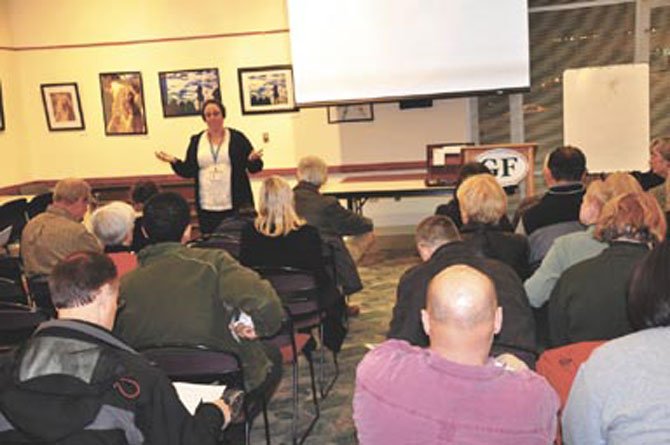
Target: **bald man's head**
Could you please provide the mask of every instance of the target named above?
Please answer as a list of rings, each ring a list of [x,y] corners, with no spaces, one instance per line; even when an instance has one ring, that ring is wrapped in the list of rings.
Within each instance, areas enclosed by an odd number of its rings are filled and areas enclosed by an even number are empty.
[[[432,324],[449,325],[455,328],[466,329],[473,328],[482,324],[492,324],[496,316],[497,304],[497,299],[494,285],[488,276],[469,266],[463,265],[455,265],[445,269],[433,278],[429,285],[427,293],[427,314]]]

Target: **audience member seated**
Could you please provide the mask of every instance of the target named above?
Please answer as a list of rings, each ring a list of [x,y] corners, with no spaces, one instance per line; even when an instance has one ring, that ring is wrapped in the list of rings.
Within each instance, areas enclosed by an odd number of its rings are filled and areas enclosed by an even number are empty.
[[[649,170],[644,172],[638,171],[633,171],[629,173],[639,182],[644,191],[647,191],[654,187],[663,183],[665,179],[665,177],[658,174],[657,171],[658,166],[662,168],[664,167],[657,162],[661,159],[655,153],[655,146],[660,143],[662,143],[663,138],[654,138],[649,145]]]
[[[139,267],[122,278],[120,294],[127,304],[120,313],[114,331],[121,338],[137,349],[170,344],[201,345],[234,353],[241,358],[249,399],[256,402],[262,397],[269,398],[281,378],[281,355],[277,349],[258,340],[259,337],[270,336],[279,330],[284,314],[280,300],[269,283],[260,279],[256,273],[243,267],[222,250],[189,248],[181,244],[190,238],[190,209],[185,199],[177,193],[165,192],[154,196],[145,205],[143,226],[151,243],[138,253]],[[239,325],[235,330],[236,340],[229,326],[242,311],[250,317],[253,323]]]
[[[53,302],[58,312],[58,319],[43,323],[17,356],[0,381],[0,442],[4,444],[32,443],[85,444],[97,443],[216,444],[222,427],[231,419],[230,407],[221,400],[200,404],[192,417],[178,398],[171,383],[165,375],[130,347],[113,336],[110,331],[114,322],[118,305],[118,281],[115,266],[109,258],[98,252],[80,252],[71,255],[54,267],[49,280]]]
[[[449,217],[460,232],[463,225],[459,203],[458,194],[459,187],[467,177],[479,174],[491,174],[491,172],[482,162],[469,162],[464,164],[460,167],[458,177],[452,198],[448,203],[439,205],[436,209],[435,215],[441,215]],[[512,232],[514,229],[505,213],[498,223],[499,226],[502,230]]]
[[[495,178],[489,174],[479,174],[467,178],[459,187],[456,195],[459,202],[463,225],[460,230],[462,236],[464,240],[486,256],[504,262],[513,268],[522,280],[528,276],[528,242],[525,236],[506,232],[499,223],[507,212],[507,197],[503,189]]]
[[[605,181],[595,180],[589,184],[580,209],[580,222],[588,228],[584,231],[575,232],[556,238],[540,266],[524,284],[531,306],[539,308],[548,301],[552,291],[561,274],[569,267],[582,261],[598,255],[607,247],[607,243],[594,238],[595,225],[605,203],[610,199],[624,193],[632,193],[642,191],[640,186],[632,176],[625,173],[617,172],[608,176]]]
[[[608,247],[597,256],[579,263],[569,268],[561,275],[550,297],[549,308],[550,339],[553,347],[583,341],[612,339],[630,333],[631,329],[626,313],[626,287],[633,267],[649,250],[651,245],[663,241],[666,231],[666,221],[659,205],[652,196],[645,192],[622,194],[606,203],[598,220],[594,235],[597,239],[607,243]]]
[[[243,265],[251,267],[279,267],[288,266],[314,272],[322,288],[317,296],[321,307],[326,309],[328,315],[324,325],[324,342],[333,352],[339,352],[347,330],[342,323],[345,306],[344,299],[334,286],[325,269],[322,253],[322,242],[317,229],[298,217],[294,209],[293,192],[287,182],[278,176],[273,176],[264,180],[260,191],[258,215],[253,223],[248,224],[243,230],[240,254],[240,261]]]
[[[120,278],[121,277],[137,267],[137,259],[134,253],[130,249],[130,245],[132,241],[135,218],[135,212],[130,204],[120,201],[115,201],[95,210],[91,216],[90,222],[93,232],[98,238],[104,246],[104,250],[115,264]]]
[[[136,213],[131,248],[132,252],[137,252],[147,245],[148,245],[148,240],[142,229],[142,224],[143,218],[142,214],[144,205],[150,198],[159,193],[159,187],[152,181],[148,180],[146,181],[139,181],[134,184],[130,196],[133,207]]]
[[[84,180],[73,178],[60,180],[56,185],[53,194],[53,203],[49,205],[46,211],[36,216],[27,223],[22,233],[21,242],[21,255],[27,276],[40,275],[48,275],[56,264],[73,252],[82,251],[102,251],[102,247],[94,235],[88,231],[81,223],[88,210],[91,198],[90,187]]]
[[[319,191],[321,187],[327,180],[327,166],[323,160],[314,156],[308,156],[301,159],[298,165],[297,174],[298,183],[294,188],[296,212],[310,224],[319,229],[322,239],[334,248],[334,258],[336,269],[336,281],[346,295],[350,295],[359,291],[363,288],[355,263],[350,253],[342,240],[343,236],[356,236],[354,244],[366,247],[373,241],[373,223],[370,219],[342,207],[336,198],[322,195]]]
[[[531,309],[521,281],[512,268],[500,261],[484,257],[470,245],[462,241],[456,228],[449,218],[442,216],[432,216],[425,219],[416,227],[416,244],[423,263],[410,269],[403,274],[398,285],[396,301],[387,337],[405,340],[415,346],[428,346],[428,338],[422,327],[420,315],[426,304],[426,290],[431,279],[446,267],[458,264],[466,264],[489,276],[494,283],[499,302],[505,314],[505,319],[500,334],[496,336],[493,347],[494,353],[510,352],[522,358],[531,368],[535,361],[536,346],[534,321]]]
[[[664,182],[648,190],[658,201],[664,212],[670,211],[670,202],[668,199],[668,187],[670,187],[670,183],[667,179],[670,168],[670,136],[663,138],[658,138],[653,141],[650,148],[650,165],[654,173],[664,178]]]
[[[428,349],[418,348],[400,340],[387,340],[365,356],[357,368],[354,398],[354,418],[360,444],[433,444],[437,443],[470,444],[551,444],[556,433],[559,402],[556,394],[545,380],[508,355],[506,362],[516,362],[514,367],[490,357],[492,339],[501,329],[506,312],[497,304],[494,283],[484,274],[466,265],[456,265],[444,269],[431,280],[427,290],[426,307],[420,315],[423,328],[430,340]]]
[[[670,397],[670,357],[666,352],[670,347],[670,275],[670,247],[665,241],[648,255],[635,267],[628,291],[628,315],[635,333],[608,342],[594,351],[588,361],[581,367],[573,384],[563,416],[563,427],[565,442],[571,445],[615,444],[625,444],[629,445],[666,443],[670,437],[670,412],[667,408]]]
[[[585,190],[582,182],[586,173],[586,158],[579,148],[564,145],[553,150],[546,159],[543,174],[548,190],[539,200],[536,204],[529,207],[524,211],[516,228],[517,233],[530,235],[537,230],[554,224],[574,221],[578,221],[581,202]]]

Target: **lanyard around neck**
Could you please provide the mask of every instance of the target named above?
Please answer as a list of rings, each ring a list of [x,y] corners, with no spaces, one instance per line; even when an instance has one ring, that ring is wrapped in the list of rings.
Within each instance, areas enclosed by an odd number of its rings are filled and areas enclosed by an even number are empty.
[[[215,165],[216,163],[217,165],[221,147],[226,137],[225,130],[223,136],[223,137],[220,143],[216,146],[216,151],[214,148],[214,144],[212,143],[211,134],[210,136],[208,132],[208,140],[210,148],[210,152],[212,156]]]

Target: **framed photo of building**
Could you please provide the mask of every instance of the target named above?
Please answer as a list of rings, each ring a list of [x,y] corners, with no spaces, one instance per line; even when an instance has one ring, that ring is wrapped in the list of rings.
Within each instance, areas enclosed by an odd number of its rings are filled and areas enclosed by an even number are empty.
[[[221,101],[221,94],[218,68],[213,68],[159,72],[159,83],[164,117],[199,116],[203,104],[206,100],[213,99]]]
[[[238,68],[238,76],[242,114],[273,113],[278,112],[290,112],[297,111],[294,95],[293,73],[291,65],[272,66],[247,68]]]
[[[327,109],[328,119],[328,124],[355,122],[373,121],[374,119],[373,107],[372,103],[362,103],[360,104],[353,104],[329,106]]]
[[[99,74],[105,130],[106,135],[130,135],[147,134],[146,116],[141,72],[117,72],[115,73],[103,73]]]
[[[40,84],[42,98],[47,124],[50,131],[68,131],[83,130],[85,126],[77,83],[55,83],[53,84]]]
[[[3,104],[2,90],[2,86],[0,82],[0,131],[4,131],[5,129],[5,120]]]

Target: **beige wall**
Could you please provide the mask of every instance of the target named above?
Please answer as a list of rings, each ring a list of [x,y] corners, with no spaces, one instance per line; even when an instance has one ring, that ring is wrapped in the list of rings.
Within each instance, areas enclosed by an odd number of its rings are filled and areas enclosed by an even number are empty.
[[[3,86],[8,127],[0,136],[0,149],[11,165],[0,166],[0,185],[38,179],[54,179],[66,176],[103,177],[169,173],[167,166],[154,160],[153,151],[162,149],[183,157],[189,135],[204,128],[199,117],[163,118],[158,81],[158,71],[212,67],[219,68],[223,99],[228,109],[227,125],[242,130],[258,148],[265,148],[266,168],[294,167],[300,157],[308,153],[318,153],[333,165],[344,164],[423,160],[427,143],[469,140],[466,101],[461,99],[435,101],[434,108],[400,111],[396,103],[374,105],[374,122],[328,125],[325,108],[303,109],[299,112],[241,116],[236,68],[290,63],[288,32],[257,35],[169,41],[139,44],[64,48],[53,48],[54,45],[74,45],[263,31],[287,30],[285,6],[283,0],[203,0],[191,5],[178,0],[119,0],[112,2],[81,0],[0,0],[0,46],[11,46],[21,51],[0,51],[0,80]],[[104,131],[98,73],[139,70],[143,76],[148,135],[106,137]],[[40,94],[40,83],[77,82],[86,126],[84,131],[48,132]],[[270,134],[269,144],[261,143],[264,131]]]
[[[9,1],[0,0],[0,87],[2,91],[2,103],[4,111],[5,130],[0,132],[0,186],[8,185],[25,181],[29,176],[23,134],[23,114],[21,110],[21,92],[18,87],[19,80],[17,76],[16,67],[17,53],[6,49],[12,47],[12,36],[9,25],[8,14]]]

